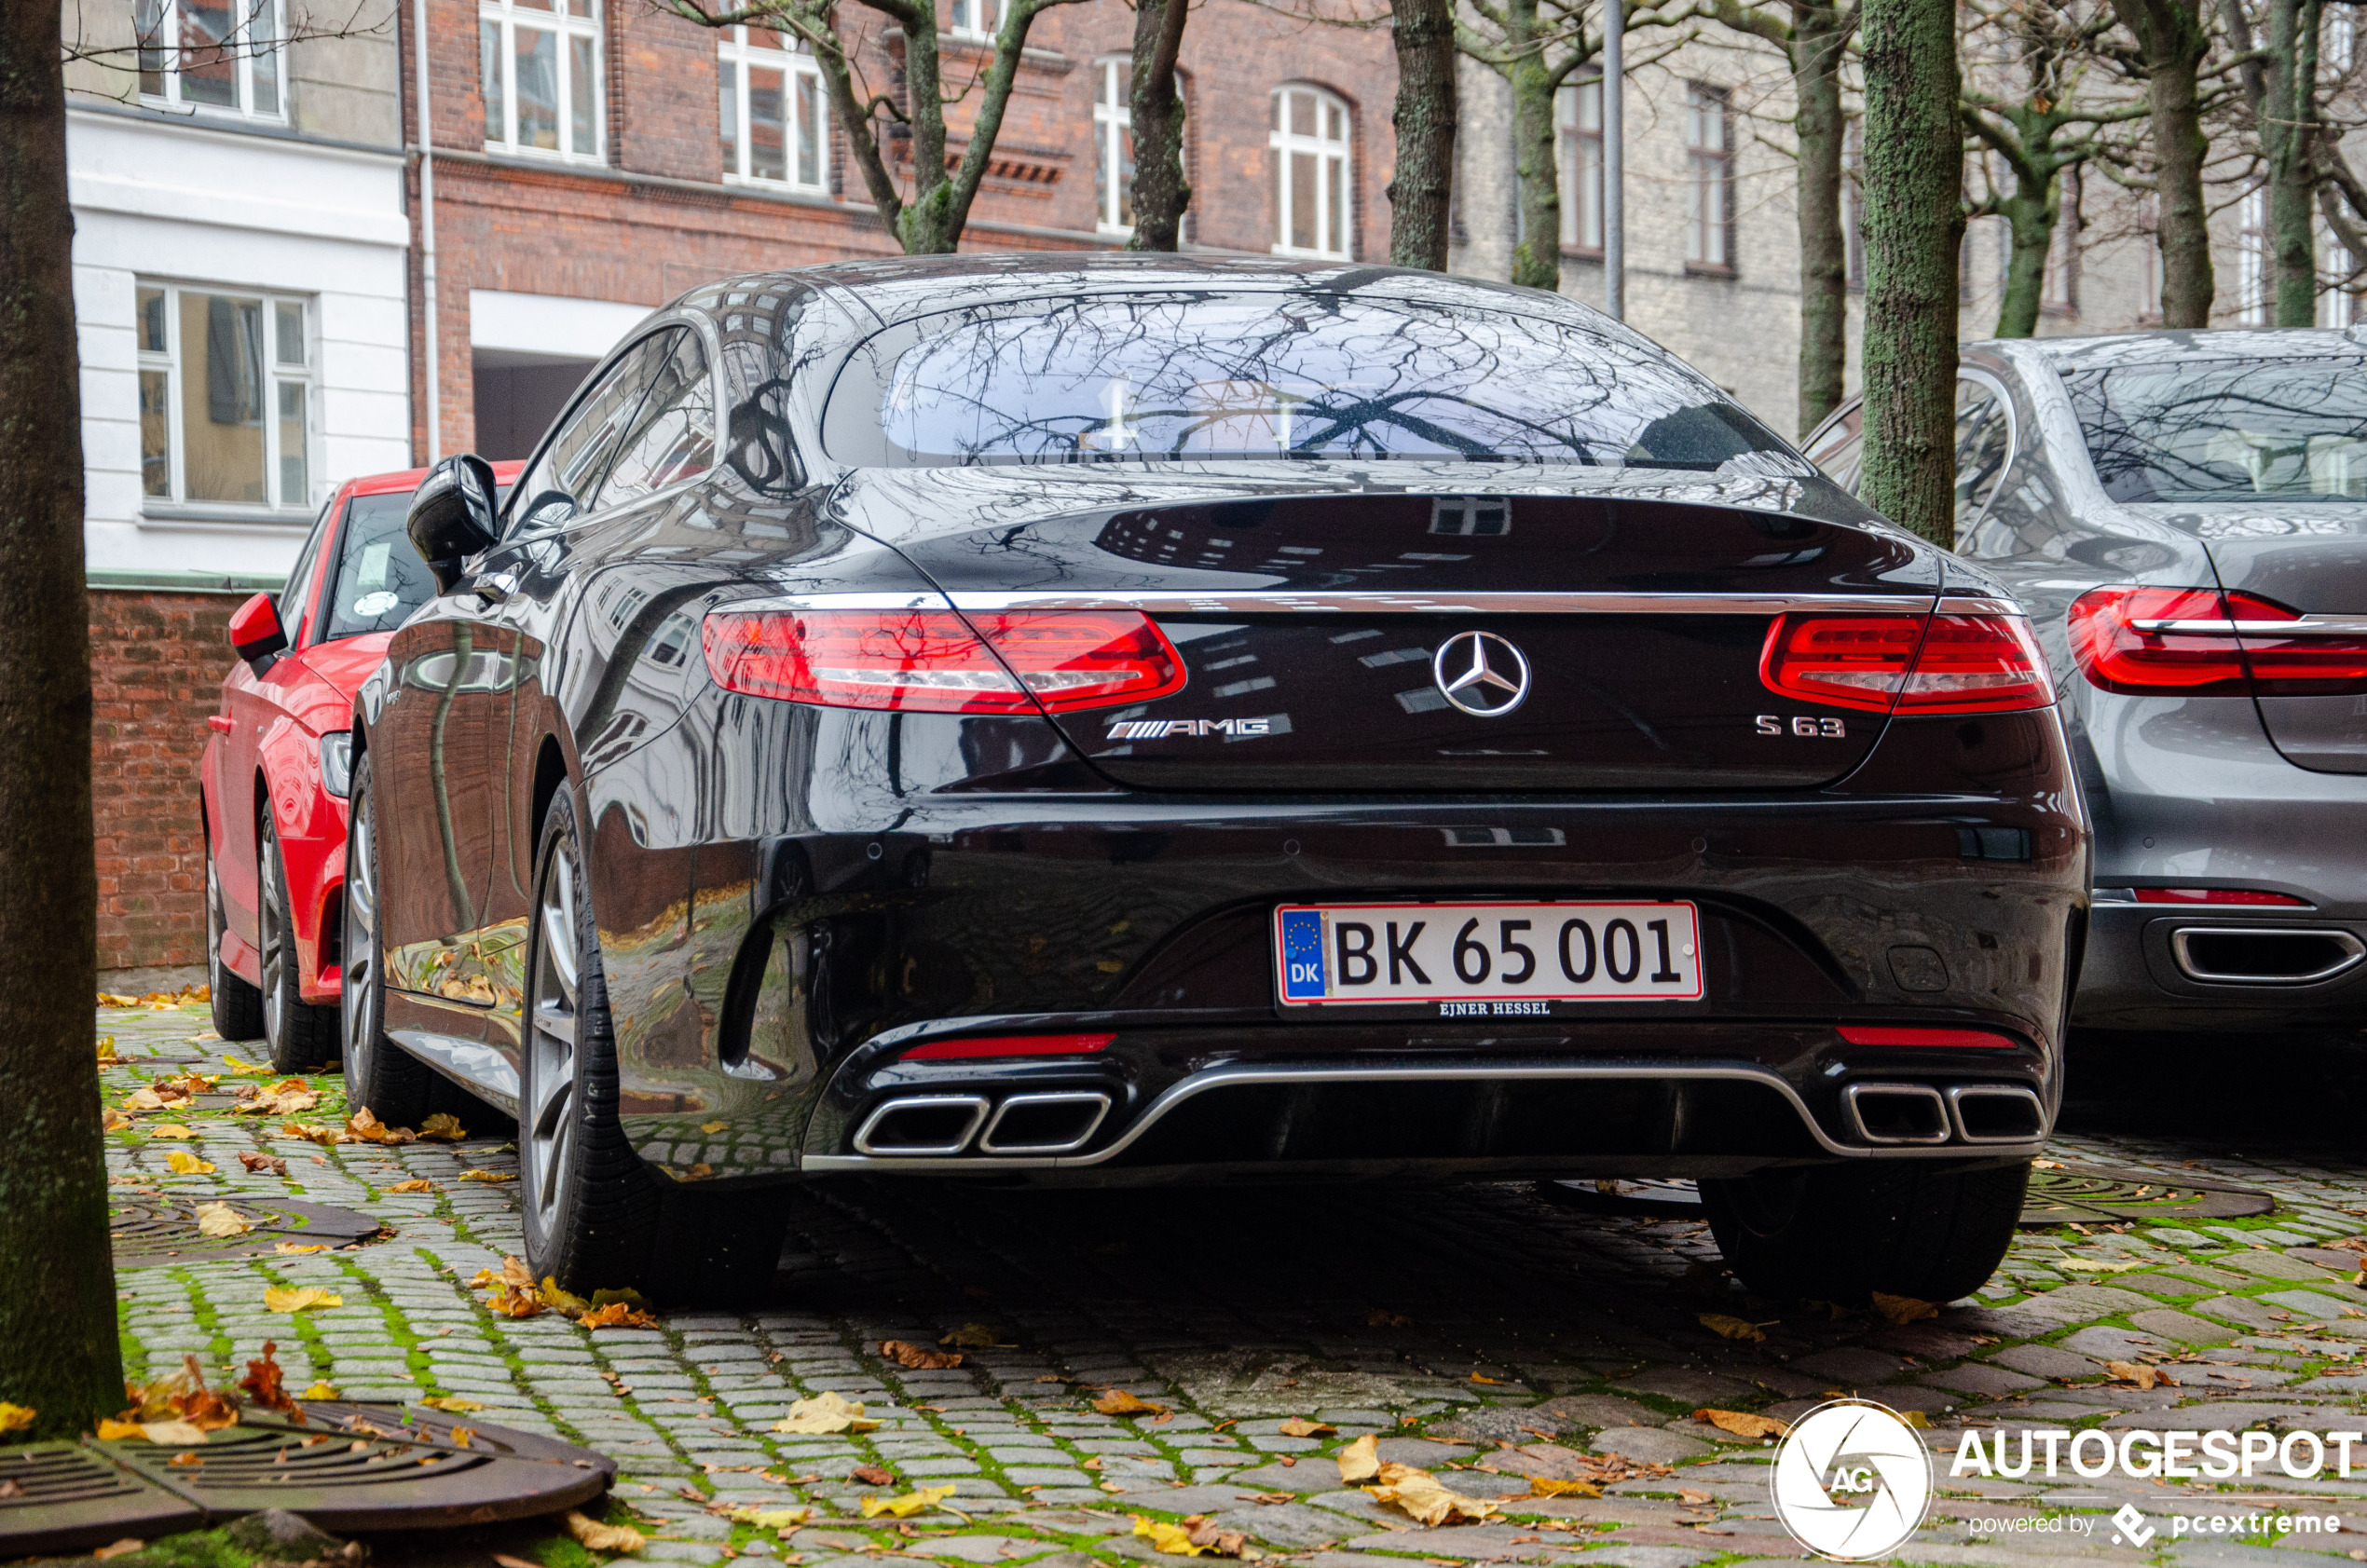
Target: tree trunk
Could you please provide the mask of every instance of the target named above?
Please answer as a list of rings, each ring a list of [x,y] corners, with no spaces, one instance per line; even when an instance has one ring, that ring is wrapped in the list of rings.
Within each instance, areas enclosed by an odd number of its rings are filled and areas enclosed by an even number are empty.
[[[1958,272],[1963,158],[1953,7],[1950,0],[1868,0],[1863,19],[1868,280],[1863,356],[1866,417],[1863,498],[1903,526],[1948,549],[1953,542],[1952,426],[1957,359]]]
[[[1799,431],[1805,436],[1840,404],[1845,394],[1847,350],[1847,239],[1843,223],[1843,156],[1846,127],[1839,67],[1851,29],[1837,13],[1823,7],[1795,4],[1790,60],[1796,96],[1798,225],[1801,257],[1800,340],[1799,368]]]
[[[2028,195],[2019,187],[1999,204],[2001,212],[2007,220],[2010,237],[2009,259],[1994,336],[2001,338],[2026,338],[2034,335],[2043,300],[2046,267],[2059,215],[2059,175],[2046,181],[2042,191]]]
[[[1184,173],[1184,109],[1177,78],[1177,63],[1188,9],[1187,0],[1137,0],[1129,112],[1135,163],[1133,184],[1133,229],[1129,250],[1174,252],[1179,247],[1181,224],[1192,194]]]
[[[2311,121],[2315,118],[2319,0],[2272,0],[2268,7],[2268,112],[2258,118],[2259,135],[2269,169],[2269,235],[2274,280],[2274,322],[2280,327],[2307,327],[2316,323],[2315,177],[2306,154]]]
[[[1547,61],[1536,0],[1506,0],[1506,44],[1512,60],[1506,74],[1512,90],[1521,238],[1513,250],[1512,283],[1558,293],[1561,278],[1561,217],[1554,108],[1559,78]]]
[[[913,198],[896,215],[895,229],[904,254],[951,253],[957,250],[965,212],[946,170],[944,120],[941,109],[933,108],[941,99],[941,60],[935,27],[906,26],[903,38],[905,100],[908,106]]]
[[[83,535],[84,484],[71,259],[60,7],[34,0],[14,0],[0,10],[0,885],[16,891],[0,898],[0,1398],[38,1412],[27,1438],[69,1438],[123,1404],[93,1027],[96,895],[90,775],[91,712]]]
[[[2207,328],[2216,289],[2202,177],[2209,144],[2202,126],[2197,75],[2210,44],[2197,0],[2120,0],[2121,19],[2139,38],[2144,60],[2156,174],[2156,227],[2163,266],[2162,322],[2171,328]]]
[[[1386,191],[1391,204],[1390,259],[1393,265],[1444,272],[1449,257],[1452,176],[1457,127],[1457,83],[1453,0],[1392,0],[1392,37],[1398,67],[1398,88],[1393,116],[1397,163]]]

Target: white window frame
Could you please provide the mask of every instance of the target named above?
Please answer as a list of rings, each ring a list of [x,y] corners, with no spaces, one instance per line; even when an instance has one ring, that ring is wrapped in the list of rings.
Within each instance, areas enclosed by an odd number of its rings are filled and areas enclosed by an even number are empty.
[[[1117,92],[1119,74],[1132,65],[1130,56],[1111,55],[1095,61],[1094,142],[1099,181],[1096,231],[1111,237],[1131,237],[1134,225],[1121,217],[1130,207],[1130,180],[1125,150],[1131,132],[1130,96],[1121,101]]]
[[[184,0],[157,0],[153,32],[140,36],[137,59],[141,100],[145,102],[202,114],[282,123],[287,120],[288,75],[281,0],[227,0],[233,11],[243,11],[244,19],[222,46],[233,54],[236,103],[214,104],[185,95],[181,42]],[[273,102],[269,107],[256,108],[258,77],[267,78]],[[135,34],[140,33],[144,5],[135,0]],[[260,48],[256,40],[267,35],[272,42]]]
[[[1729,90],[1711,82],[1686,83],[1684,136],[1689,170],[1685,261],[1688,268],[1720,275],[1736,272],[1736,214],[1732,110]],[[1715,142],[1706,133],[1715,127]]]
[[[2270,257],[2268,194],[2264,181],[2243,194],[2239,201],[2237,310],[2239,324],[2264,327],[2270,324]]]
[[[953,37],[977,42],[992,42],[998,34],[1004,13],[1005,0],[951,0],[949,34]]]
[[[801,42],[792,50],[748,40],[749,28],[740,25],[726,29],[718,45],[718,69],[732,88],[736,124],[719,129],[729,132],[732,150],[725,162],[725,182],[828,195],[829,188],[830,136],[828,97],[818,61]],[[749,68],[779,70],[783,74],[785,145],[783,150],[785,177],[780,179],[754,173]],[[801,115],[809,102],[814,114],[814,165],[812,179],[800,178],[799,149],[802,131]],[[811,83],[811,97],[798,89],[800,78]]]
[[[1327,89],[1307,83],[1288,83],[1273,90],[1269,146],[1272,156],[1277,223],[1271,254],[1334,260],[1353,260],[1355,235],[1354,227],[1353,111],[1345,100]],[[1315,247],[1306,248],[1290,245],[1294,215],[1291,189],[1291,167],[1293,156],[1312,156],[1317,159]],[[1315,101],[1315,133],[1292,132],[1288,99],[1303,95]],[[1338,113],[1341,134],[1336,140],[1323,135],[1327,109]],[[1334,212],[1332,195],[1334,185],[1343,195],[1348,211]],[[1336,249],[1323,244],[1326,236],[1337,239]],[[1339,170],[1336,182],[1330,175],[1334,162]]]
[[[486,144],[488,149],[520,157],[578,162],[599,162],[605,158],[605,56],[602,0],[557,0],[566,11],[543,9],[508,0],[480,0],[480,59],[482,62],[482,28],[490,25],[499,29],[500,126],[494,126],[488,103]],[[554,86],[559,146],[555,149],[522,144],[517,138],[516,34],[520,27],[556,34]],[[570,41],[588,37],[594,64],[591,104],[592,145],[587,148],[574,146],[573,80],[575,50]],[[587,7],[590,15],[574,15],[576,6]]]
[[[277,520],[313,510],[322,487],[318,458],[321,413],[321,335],[318,297],[224,284],[177,281],[143,277],[134,281],[134,342],[138,373],[164,373],[166,379],[168,494],[149,494],[144,470],[142,487],[144,505],[231,510]],[[186,360],[181,327],[181,298],[189,293],[258,301],[273,342],[263,370],[269,387],[261,418],[267,501],[257,504],[187,496],[184,379]],[[284,495],[280,408],[281,384],[298,384],[305,391],[304,494]],[[303,310],[304,364],[298,368],[282,364],[278,357],[279,307],[293,305]],[[140,294],[151,290],[162,290],[166,348],[161,352],[145,347],[138,316]],[[135,407],[144,374],[135,374]]]
[[[1597,255],[1604,251],[1603,81],[1598,75],[1565,86],[1556,94],[1555,113],[1560,168],[1563,248]]]

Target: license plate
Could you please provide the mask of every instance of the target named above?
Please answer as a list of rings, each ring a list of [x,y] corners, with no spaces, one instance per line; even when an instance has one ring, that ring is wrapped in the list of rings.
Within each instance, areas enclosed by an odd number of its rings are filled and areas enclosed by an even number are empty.
[[[1442,1016],[1542,1014],[1551,1001],[1693,1000],[1702,996],[1696,907],[1689,903],[1571,902],[1540,903],[1355,904],[1282,907],[1275,912],[1275,946],[1280,996],[1285,1006],[1439,1002]]]

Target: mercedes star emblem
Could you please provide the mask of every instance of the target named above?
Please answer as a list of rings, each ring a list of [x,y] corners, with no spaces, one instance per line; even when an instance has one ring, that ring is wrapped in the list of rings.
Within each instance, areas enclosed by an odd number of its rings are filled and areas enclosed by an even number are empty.
[[[1454,635],[1442,644],[1433,658],[1433,680],[1445,700],[1458,710],[1479,717],[1502,716],[1518,708],[1526,696],[1530,681],[1530,666],[1522,652],[1510,641],[1490,632],[1471,631]]]

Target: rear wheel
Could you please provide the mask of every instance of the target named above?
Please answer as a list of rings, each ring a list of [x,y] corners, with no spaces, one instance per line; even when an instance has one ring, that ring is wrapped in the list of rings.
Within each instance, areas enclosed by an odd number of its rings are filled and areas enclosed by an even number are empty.
[[[1778,1300],[1807,1298],[1857,1303],[1875,1291],[1938,1303],[1970,1295],[1991,1276],[2013,1239],[2029,1179],[2029,1166],[1936,1172],[1905,1161],[1774,1171],[1698,1184],[1710,1226],[1729,1266],[1747,1289]]]
[[[348,1098],[356,1107],[367,1107],[380,1121],[394,1126],[416,1126],[429,1112],[435,1074],[385,1036],[383,954],[379,924],[377,838],[369,757],[365,754],[354,762],[349,787],[349,812],[342,927],[340,1032]]]
[[[275,1070],[293,1073],[315,1067],[336,1053],[338,1046],[338,1007],[309,1005],[302,1000],[300,961],[296,950],[285,865],[273,821],[267,812],[262,827],[260,853],[260,938],[264,1035]]]
[[[226,927],[214,846],[208,839],[205,869],[207,961],[211,1014],[214,1030],[226,1041],[245,1042],[265,1036],[265,1021],[262,996],[258,989],[231,971],[222,959],[222,945]]]
[[[618,1122],[619,1079],[611,1022],[573,805],[563,789],[551,809],[540,848],[529,959],[519,1122],[526,1257],[532,1273],[578,1292],[631,1286],[656,1299],[739,1306],[759,1301],[770,1287],[785,1231],[785,1217],[759,1194],[728,1194],[676,1184],[653,1173],[635,1151]]]

